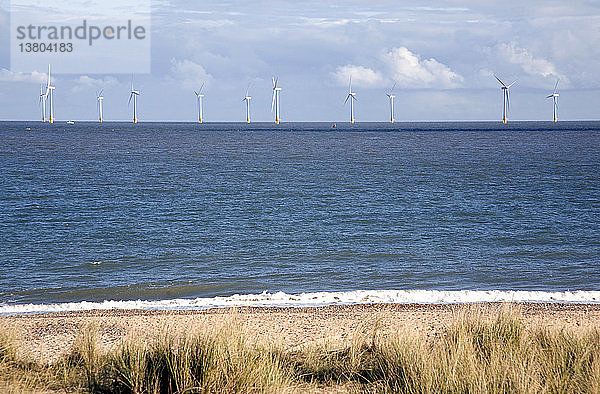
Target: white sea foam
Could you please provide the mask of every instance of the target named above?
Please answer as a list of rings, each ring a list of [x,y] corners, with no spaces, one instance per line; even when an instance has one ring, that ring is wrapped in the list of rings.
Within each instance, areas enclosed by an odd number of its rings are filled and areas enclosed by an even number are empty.
[[[216,308],[249,306],[288,307],[314,307],[332,305],[397,303],[402,304],[416,303],[423,304],[484,303],[488,302],[583,303],[600,303],[600,291],[547,292],[543,291],[475,291],[466,290],[460,291],[406,290],[363,290],[344,292],[321,292],[294,294],[264,292],[260,294],[236,295],[224,297],[147,301],[143,300],[63,303],[51,304],[18,304],[6,303],[0,304],[0,315],[96,310],[196,310]]]

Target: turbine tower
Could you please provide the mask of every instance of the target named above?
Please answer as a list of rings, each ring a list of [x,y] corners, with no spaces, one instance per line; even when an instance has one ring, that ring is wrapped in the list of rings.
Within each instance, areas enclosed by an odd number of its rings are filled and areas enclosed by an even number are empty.
[[[54,104],[53,100],[55,87],[51,85],[51,67],[49,64],[48,71],[48,77],[46,90],[44,100],[49,99],[49,123],[54,123]]]
[[[203,122],[203,100],[204,94],[202,94],[203,86],[204,88],[204,83],[202,83],[201,87],[198,91],[194,91],[195,94],[197,98],[198,108],[198,122],[201,123]]]
[[[278,124],[280,123],[280,92],[283,88],[278,87],[278,78],[273,77],[272,79],[273,85],[272,108],[271,110],[273,113],[273,109],[275,109],[275,123]]]
[[[102,96],[103,90],[99,90],[101,91],[97,94],[97,100],[98,118],[100,123],[104,122],[103,121],[103,101],[104,97]]]
[[[354,123],[355,122],[354,115],[354,101],[357,101],[356,97],[356,93],[352,91],[351,85],[352,77],[350,77],[349,86],[349,92],[344,103],[345,104],[350,98],[350,123]]]
[[[250,101],[252,97],[250,96],[249,95],[249,88],[248,88],[245,96],[242,100],[242,101],[246,101],[246,123],[251,123],[250,116]]]
[[[557,92],[557,86],[559,82],[559,80],[557,80],[553,93],[553,94],[550,95],[546,97],[548,98],[552,98],[553,100],[553,120],[554,122],[558,122],[558,99],[559,95]]]
[[[508,120],[508,116],[510,109],[509,89],[512,86],[517,82],[515,81],[513,82],[509,85],[507,85],[502,81],[495,75],[494,76],[502,86],[501,88],[503,91],[503,118],[502,123],[506,124]]]
[[[40,90],[39,103],[41,107],[42,121],[43,123],[46,122],[46,94],[44,91],[44,86],[43,83],[40,87]]]
[[[393,95],[393,92],[396,85],[396,83],[394,83],[393,87],[387,95],[390,101],[390,123],[394,124],[394,101],[395,95]]]
[[[133,97],[133,123],[137,123],[138,122],[137,115],[137,98],[140,94],[140,92],[134,89],[133,79],[133,75],[132,77],[132,81],[130,94],[129,99],[129,103],[130,105]]]

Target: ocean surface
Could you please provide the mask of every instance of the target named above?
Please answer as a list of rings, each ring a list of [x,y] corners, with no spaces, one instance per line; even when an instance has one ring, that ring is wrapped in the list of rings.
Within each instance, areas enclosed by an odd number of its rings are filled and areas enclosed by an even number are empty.
[[[426,123],[368,123],[332,125],[328,123],[250,124],[228,123],[189,124],[167,123],[78,123],[0,122],[0,313],[108,308],[188,309],[234,305],[302,305],[371,302],[455,302],[504,300],[600,302],[600,122]]]

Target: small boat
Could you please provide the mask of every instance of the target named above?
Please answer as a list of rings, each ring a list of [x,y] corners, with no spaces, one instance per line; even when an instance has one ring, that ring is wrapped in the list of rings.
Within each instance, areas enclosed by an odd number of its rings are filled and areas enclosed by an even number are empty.
[[[71,120],[70,120],[66,122],[67,124],[71,125],[75,124],[75,122]]]

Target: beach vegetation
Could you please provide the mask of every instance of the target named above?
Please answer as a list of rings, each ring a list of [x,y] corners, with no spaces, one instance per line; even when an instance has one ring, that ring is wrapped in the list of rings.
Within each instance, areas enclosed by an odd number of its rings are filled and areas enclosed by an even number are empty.
[[[596,328],[579,329],[551,328],[525,322],[522,313],[517,309],[508,308],[492,313],[475,309],[461,312],[443,331],[428,335],[408,329],[393,333],[379,328],[378,322],[368,322],[357,330],[351,338],[343,343],[322,341],[288,349],[274,343],[258,343],[249,339],[241,324],[228,324],[221,327],[207,327],[181,332],[165,329],[151,337],[129,336],[111,349],[102,349],[98,344],[98,327],[89,327],[80,333],[69,353],[50,363],[34,362],[20,355],[18,343],[6,332],[0,333],[0,387],[10,391],[47,391],[109,393],[151,393],[330,392],[442,393],[600,393],[600,331]]]

